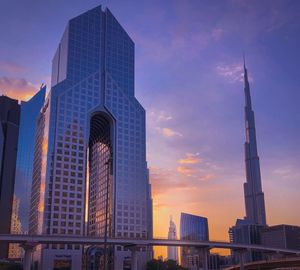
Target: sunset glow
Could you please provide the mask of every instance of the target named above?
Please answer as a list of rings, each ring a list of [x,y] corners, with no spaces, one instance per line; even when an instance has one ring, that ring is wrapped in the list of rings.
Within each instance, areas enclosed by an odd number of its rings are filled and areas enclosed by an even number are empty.
[[[299,88],[300,82],[299,55],[300,40],[300,2],[294,1],[260,0],[248,1],[237,0],[215,1],[134,1],[105,0],[101,3],[109,7],[135,42],[135,88],[137,98],[146,109],[147,129],[147,158],[152,188],[153,202],[154,237],[167,237],[170,216],[172,215],[179,236],[180,213],[184,212],[208,217],[210,240],[229,240],[228,230],[238,218],[243,218],[245,214],[243,187],[245,181],[244,149],[245,133],[244,129],[243,56],[245,51],[256,121],[257,140],[268,225],[291,224],[300,226],[299,206],[300,174],[300,112],[299,108],[300,94]],[[75,1],[71,0],[53,1],[61,6],[59,13],[51,1],[29,4],[24,1],[11,0],[1,4],[0,13],[0,31],[7,34],[5,41],[0,43],[0,93],[21,100],[28,100],[44,82],[50,89],[51,61],[62,32],[62,26],[71,18],[99,4],[97,0]],[[163,255],[166,259],[166,248],[155,248],[155,256]],[[48,147],[45,140],[42,148]],[[45,208],[41,203],[40,210]]]

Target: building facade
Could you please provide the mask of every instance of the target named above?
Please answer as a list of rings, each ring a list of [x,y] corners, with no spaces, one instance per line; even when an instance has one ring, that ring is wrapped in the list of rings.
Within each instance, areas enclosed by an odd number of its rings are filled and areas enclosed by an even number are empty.
[[[178,247],[174,246],[168,246],[167,248],[168,256],[168,260],[173,260],[177,262],[178,262]],[[176,226],[171,217],[170,220],[168,235],[168,239],[172,240],[176,240],[177,238],[177,233]]]
[[[146,238],[152,236],[152,206],[146,159],[145,128],[145,111],[134,96],[134,43],[109,10],[104,10],[99,6],[70,20],[66,28],[53,60],[52,71],[52,88],[38,119],[35,137],[35,148],[31,205],[30,225],[29,233],[84,235],[86,222],[88,235],[96,237],[117,237]],[[73,269],[81,269],[82,261],[82,247],[75,245],[46,245],[35,251],[35,260],[42,269],[49,269],[54,265],[63,261]],[[108,248],[100,260],[99,265],[107,263],[110,269],[123,269],[125,262],[132,253],[120,246]],[[138,269],[145,269],[149,251],[145,247],[138,247]]]
[[[16,162],[18,142],[20,107],[17,100],[12,99],[6,96],[0,96],[0,123],[1,127],[0,132],[0,152],[1,156],[0,171],[0,213],[1,217],[0,228],[0,234],[6,234],[10,233],[11,227],[11,220],[13,204],[13,199],[15,175]],[[8,244],[0,244],[0,258],[8,258]]]
[[[229,234],[230,242],[234,243],[243,244],[251,244],[260,245],[261,243],[261,239],[262,231],[265,227],[264,225],[260,225],[254,224],[247,220],[243,219],[237,219],[235,226],[232,226],[229,230]],[[244,260],[247,262],[257,261],[262,260],[263,256],[262,252],[258,251],[246,251],[244,255]],[[236,264],[237,263],[239,262],[239,254],[233,250],[232,253],[233,258]]]
[[[209,241],[208,219],[204,217],[193,215],[185,213],[181,213],[180,220],[180,240],[194,240]],[[181,263],[183,267],[187,267],[190,270],[195,270],[202,269],[205,261],[208,259],[203,257],[208,255],[203,253],[200,250],[193,247],[181,247]]]
[[[30,202],[32,178],[34,147],[34,137],[37,118],[44,103],[46,90],[46,86],[42,86],[40,90],[28,101],[22,101],[20,107],[20,120],[19,129],[18,146],[15,177],[14,194],[11,228],[11,233],[19,234],[23,233],[28,234],[30,207]],[[21,258],[23,254],[23,249],[17,244],[9,244],[9,258]]]
[[[33,166],[34,146],[35,129],[38,116],[45,100],[46,86],[42,86],[38,92],[29,100],[25,102],[21,102],[20,113],[20,120],[19,131],[18,148],[16,166],[15,183],[14,192],[15,198],[14,202],[18,203],[19,207],[15,207],[18,213],[13,213],[20,222],[20,229],[18,233],[28,233],[29,226],[30,204],[32,177]]]
[[[266,246],[277,248],[296,249],[300,250],[300,227],[298,226],[288,225],[284,224],[282,225],[277,225],[268,227],[263,229],[262,234],[262,244]]]

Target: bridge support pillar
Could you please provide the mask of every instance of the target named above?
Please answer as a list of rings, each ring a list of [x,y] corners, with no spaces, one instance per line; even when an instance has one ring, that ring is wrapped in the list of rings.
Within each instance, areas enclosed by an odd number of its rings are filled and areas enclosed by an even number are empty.
[[[238,250],[239,258],[240,270],[244,270],[245,269],[244,265],[245,261],[245,256],[246,250],[240,250],[239,252]]]
[[[24,250],[24,255],[23,266],[23,270],[31,270],[32,258],[33,251],[34,247],[38,244],[34,243],[27,243],[20,245]]]
[[[131,252],[131,270],[138,270],[138,256],[137,251],[138,253],[138,247],[134,245],[130,246],[127,246],[127,247]]]
[[[201,268],[204,270],[208,270],[208,264],[209,248],[207,247],[202,247],[204,248],[200,248],[200,255],[201,253],[203,267]]]

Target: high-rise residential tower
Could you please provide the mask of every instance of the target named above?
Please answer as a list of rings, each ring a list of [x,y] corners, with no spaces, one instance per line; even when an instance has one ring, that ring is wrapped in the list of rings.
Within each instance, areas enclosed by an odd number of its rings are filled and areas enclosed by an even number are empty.
[[[246,131],[245,154],[246,180],[244,184],[245,207],[246,209],[246,219],[254,224],[262,225],[266,225],[266,218],[264,196],[262,189],[259,158],[257,151],[256,133],[255,124],[254,113],[252,109],[251,99],[250,92],[250,88],[248,78],[247,70],[244,61],[244,79],[245,109],[245,127]]]
[[[147,169],[145,135],[145,111],[134,96],[134,43],[109,10],[104,10],[99,6],[70,20],[55,54],[52,65],[52,87],[37,121],[31,205],[30,232],[57,235],[84,235],[84,224],[87,220],[87,235],[97,237],[117,237],[146,238],[152,235],[150,188]],[[35,254],[43,270],[62,264],[72,270],[81,269],[82,261],[82,247],[75,245],[61,245],[43,245]],[[108,269],[123,269],[123,261],[132,255],[129,251],[120,246],[110,247],[106,253]],[[138,247],[138,269],[146,269],[147,247]],[[104,255],[99,264],[105,263]],[[85,213],[85,205],[89,206]]]
[[[171,217],[170,220],[168,235],[168,239],[172,240],[176,240],[177,239],[177,235],[176,226]],[[174,246],[168,246],[167,250],[168,252],[168,258],[169,260],[173,260],[178,262],[178,247]]]
[[[13,206],[13,202],[14,186],[18,139],[19,128],[20,106],[18,100],[12,99],[6,96],[0,96],[0,162],[0,214],[1,218],[0,225],[0,234],[6,234],[10,233],[11,227],[11,221]],[[0,259],[8,257],[8,244],[0,243]]]

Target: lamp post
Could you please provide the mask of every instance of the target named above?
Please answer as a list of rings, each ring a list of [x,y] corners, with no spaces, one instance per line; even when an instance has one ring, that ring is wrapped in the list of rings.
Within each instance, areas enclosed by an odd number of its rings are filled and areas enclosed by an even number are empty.
[[[106,206],[105,213],[105,224],[104,241],[104,270],[107,270],[107,232],[108,216],[108,212],[109,194],[109,183],[110,173],[112,169],[112,153],[110,153],[110,156],[105,165],[107,165],[107,174],[106,191],[106,203],[105,208]]]

